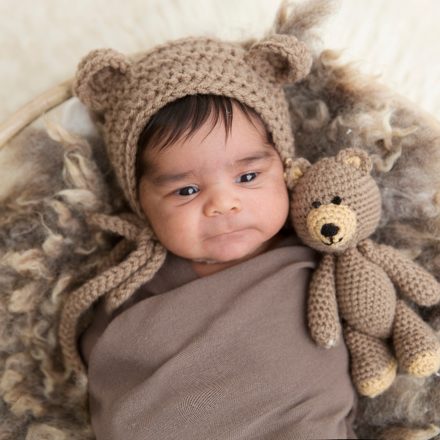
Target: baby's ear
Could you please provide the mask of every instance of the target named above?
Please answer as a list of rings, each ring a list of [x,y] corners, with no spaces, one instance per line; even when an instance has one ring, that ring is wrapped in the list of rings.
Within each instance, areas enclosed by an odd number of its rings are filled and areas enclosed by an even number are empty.
[[[372,162],[367,152],[363,150],[354,148],[348,148],[340,151],[335,158],[336,162],[352,167],[360,171],[364,174],[370,174],[372,167]]]
[[[306,171],[311,165],[309,161],[304,158],[299,158],[294,160],[290,158],[285,160],[285,171],[284,175],[287,187],[290,191],[297,184],[300,178],[304,175]]]
[[[88,107],[92,110],[97,112],[104,111],[109,105],[109,99],[114,85],[121,80],[124,76],[128,74],[130,67],[130,62],[124,55],[112,49],[98,49],[91,52],[82,59],[78,66],[72,89],[74,94]]]
[[[312,65],[312,56],[305,44],[292,35],[286,35],[276,34],[255,43],[248,49],[247,60],[263,77],[269,75],[273,77],[275,81],[282,84],[293,83],[302,79],[309,73]]]

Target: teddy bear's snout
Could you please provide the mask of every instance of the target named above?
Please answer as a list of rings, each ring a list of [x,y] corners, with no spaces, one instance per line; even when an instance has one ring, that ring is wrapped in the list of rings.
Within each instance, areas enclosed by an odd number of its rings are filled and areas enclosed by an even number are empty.
[[[330,238],[334,236],[339,232],[340,228],[336,225],[332,223],[327,223],[329,224],[324,224],[321,228],[321,234],[326,237]]]
[[[335,205],[333,202],[328,204],[321,204],[310,211],[307,216],[306,223],[309,236],[326,247],[326,250],[332,249],[339,250],[348,245],[350,241],[354,236],[357,228],[357,217],[355,211],[346,205]]]

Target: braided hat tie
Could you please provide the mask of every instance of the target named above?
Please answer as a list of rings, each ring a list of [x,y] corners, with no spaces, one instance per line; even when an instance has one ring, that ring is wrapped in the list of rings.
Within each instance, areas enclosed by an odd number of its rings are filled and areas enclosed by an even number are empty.
[[[77,324],[82,314],[86,310],[99,298],[107,294],[106,301],[107,310],[111,312],[121,305],[136,289],[151,279],[164,262],[166,254],[165,249],[153,237],[153,233],[149,227],[142,228],[122,218],[96,214],[88,219],[90,224],[99,227],[103,230],[117,234],[125,238],[122,246],[117,246],[110,258],[117,260],[119,256],[127,247],[127,243],[135,243],[135,249],[117,266],[112,266],[96,277],[87,282],[75,291],[69,294],[62,311],[59,330],[59,338],[66,365],[74,371],[83,371],[84,368],[76,347],[77,333]]]

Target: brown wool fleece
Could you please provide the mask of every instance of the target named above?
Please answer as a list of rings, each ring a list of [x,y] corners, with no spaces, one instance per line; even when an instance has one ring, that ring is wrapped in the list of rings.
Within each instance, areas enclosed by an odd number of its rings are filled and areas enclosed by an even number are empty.
[[[90,278],[107,258],[109,241],[103,241],[103,234],[82,220],[92,212],[118,212],[122,203],[119,192],[107,172],[107,161],[100,142],[93,138],[91,146],[84,140],[72,142],[70,138],[53,141],[43,132],[28,129],[4,149],[8,159],[4,159],[2,171],[20,172],[20,184],[6,189],[8,198],[1,211],[3,241],[0,246],[4,256],[1,269],[0,328],[4,362],[0,363],[0,393],[3,400],[0,412],[2,432],[7,438],[93,439],[87,396],[87,377],[82,373],[73,379],[67,374],[60,375],[59,353],[56,335],[61,305],[71,294],[71,281],[78,282]],[[375,157],[375,178],[383,192],[383,210],[380,224],[375,236],[379,241],[402,249],[439,278],[440,274],[439,244],[440,224],[438,197],[428,198],[440,186],[440,124],[434,117],[419,110],[417,106],[385,88],[370,77],[365,77],[351,64],[346,64],[331,50],[317,52],[312,72],[300,83],[286,88],[295,135],[295,153],[314,162],[325,156],[332,156],[347,145],[360,147]],[[435,378],[421,380],[411,375],[400,374],[389,389],[377,399],[360,398],[355,426],[359,438],[403,439],[435,437],[440,430],[431,424],[440,422],[440,381]],[[301,3],[314,5],[305,15],[291,14],[283,30],[310,40],[310,27],[319,25],[323,7],[328,7],[328,0]],[[109,260],[109,266],[116,264],[134,243],[123,241]],[[432,326],[440,331],[440,306],[436,305],[426,316]],[[68,198],[67,193],[88,188],[86,204],[79,198]],[[84,249],[92,250],[85,263]],[[21,294],[35,288],[31,296]],[[95,203],[90,205],[90,195]]]

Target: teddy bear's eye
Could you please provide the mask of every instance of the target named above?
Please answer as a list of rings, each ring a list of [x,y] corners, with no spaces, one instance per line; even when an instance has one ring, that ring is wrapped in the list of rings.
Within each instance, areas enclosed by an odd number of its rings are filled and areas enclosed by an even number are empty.
[[[340,205],[342,201],[341,197],[337,196],[336,196],[332,199],[331,203],[333,204]]]
[[[316,209],[320,207],[321,206],[321,202],[317,201],[315,201],[312,203],[312,207]]]

